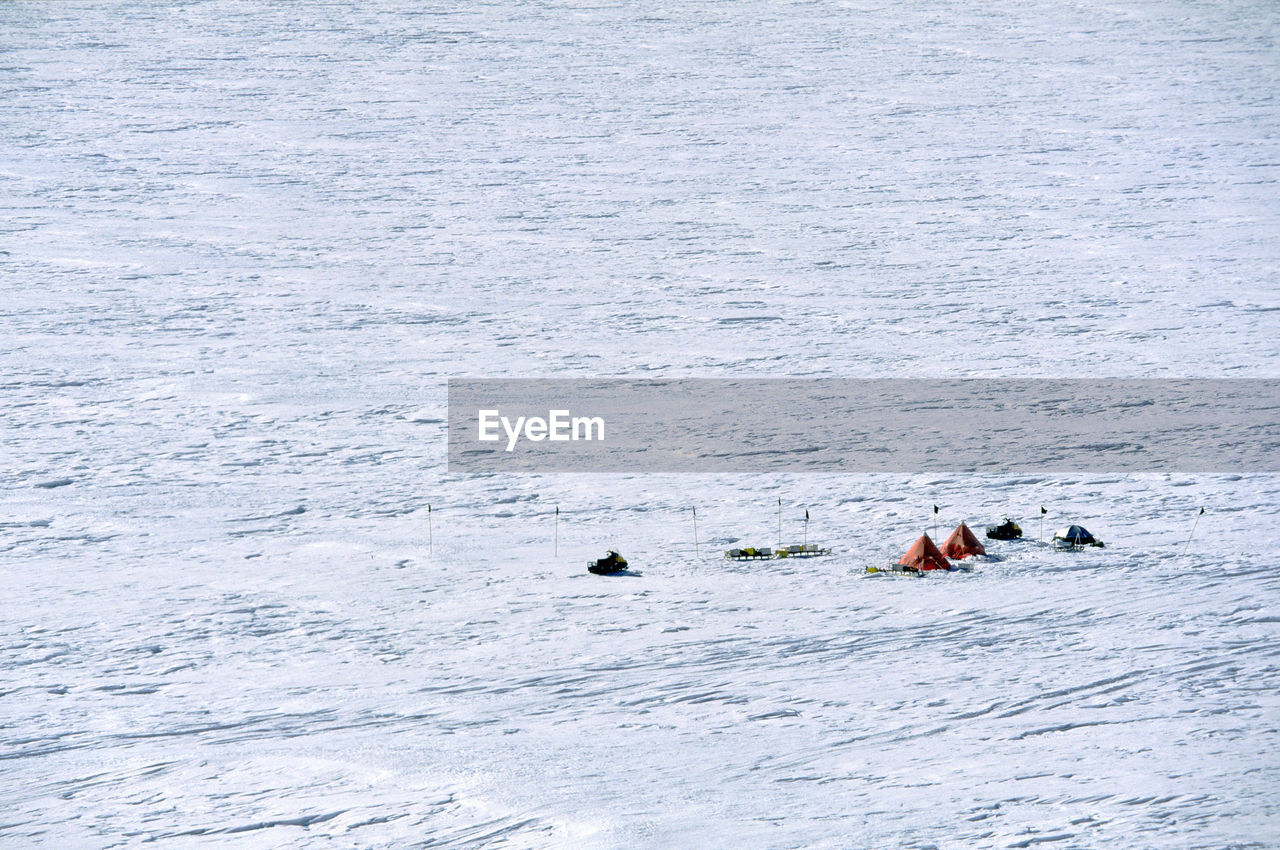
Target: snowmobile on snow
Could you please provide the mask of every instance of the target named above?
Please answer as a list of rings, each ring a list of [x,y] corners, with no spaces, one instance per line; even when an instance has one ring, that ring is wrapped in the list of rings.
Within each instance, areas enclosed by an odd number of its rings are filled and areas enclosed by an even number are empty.
[[[990,539],[1001,540],[1007,540],[1020,539],[1022,536],[1022,528],[1013,520],[1007,517],[1001,524],[993,526],[986,527],[986,537]]]
[[[606,556],[597,560],[588,562],[588,571],[594,574],[607,575],[619,573],[627,569],[628,561],[615,550],[610,550]]]

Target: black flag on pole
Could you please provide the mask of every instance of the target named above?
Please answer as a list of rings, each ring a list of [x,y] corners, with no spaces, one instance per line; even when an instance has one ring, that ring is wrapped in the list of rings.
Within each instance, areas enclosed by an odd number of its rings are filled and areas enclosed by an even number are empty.
[[[1047,514],[1047,510],[1043,505],[1041,508],[1041,514],[1043,515]]]

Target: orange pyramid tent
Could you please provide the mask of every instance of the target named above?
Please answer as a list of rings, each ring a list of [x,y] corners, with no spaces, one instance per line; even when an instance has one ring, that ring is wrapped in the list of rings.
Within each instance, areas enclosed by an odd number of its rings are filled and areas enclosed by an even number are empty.
[[[941,548],[941,552],[948,558],[959,560],[975,555],[987,555],[984,547],[963,521],[945,541]]]
[[[952,568],[950,564],[926,533],[917,540],[898,562],[899,566],[909,566],[922,571],[939,569],[948,570]]]

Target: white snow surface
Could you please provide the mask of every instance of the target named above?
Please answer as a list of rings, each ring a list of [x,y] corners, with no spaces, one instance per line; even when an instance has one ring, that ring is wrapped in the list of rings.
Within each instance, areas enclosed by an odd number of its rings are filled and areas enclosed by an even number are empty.
[[[1103,469],[1028,475],[459,476],[444,468],[445,379],[456,376],[1280,377],[1280,8],[1270,2],[710,2],[266,3],[105,1],[0,3],[0,846],[225,847],[1260,847],[1280,845],[1280,475],[1110,475]],[[1017,516],[1028,534],[966,572],[910,579],[863,574],[898,557],[935,518],[940,532]],[[779,498],[786,537],[836,547],[829,559],[735,564],[718,557],[730,545],[776,545]],[[1038,543],[1042,503],[1051,528],[1079,522],[1108,547],[1062,554]],[[591,577],[584,563],[614,545],[637,575]]]

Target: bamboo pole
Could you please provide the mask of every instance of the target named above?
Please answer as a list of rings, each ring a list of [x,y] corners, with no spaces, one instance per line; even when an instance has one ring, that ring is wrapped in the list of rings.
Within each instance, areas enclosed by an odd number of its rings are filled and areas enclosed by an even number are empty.
[[[1193,526],[1187,542],[1184,548],[1184,556],[1186,555],[1197,525],[1199,517],[1205,513],[1205,509],[1202,507],[1193,522]]]
[[[695,558],[696,560],[700,558],[699,547],[699,543],[697,529],[697,523],[696,506],[692,508],[693,524],[693,530],[695,546]]]

